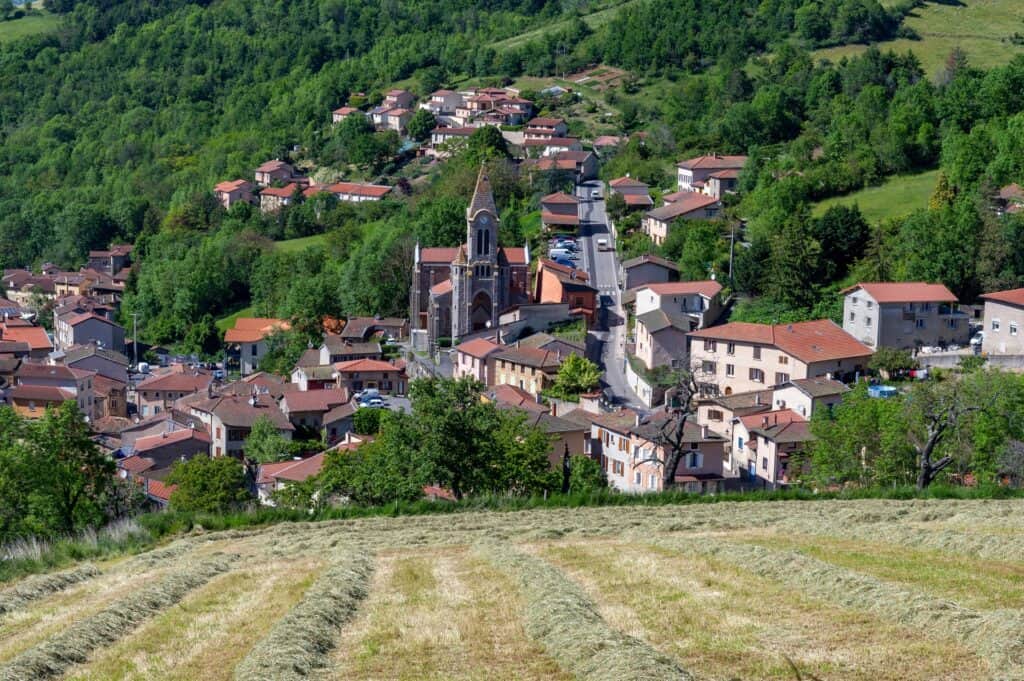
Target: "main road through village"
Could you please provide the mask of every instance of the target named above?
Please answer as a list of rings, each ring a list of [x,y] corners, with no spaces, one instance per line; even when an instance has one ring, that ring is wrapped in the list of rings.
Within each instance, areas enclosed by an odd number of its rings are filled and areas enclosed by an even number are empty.
[[[580,268],[588,273],[591,285],[597,288],[599,297],[598,323],[594,333],[601,342],[601,362],[606,383],[619,404],[639,407],[643,406],[627,383],[625,369],[626,316],[622,304],[618,281],[619,262],[615,240],[610,232],[604,198],[604,186],[602,182],[595,180],[577,185],[575,192],[580,201],[580,245],[581,253]],[[610,249],[599,250],[596,243],[601,239],[607,239]],[[601,198],[592,197],[595,191],[600,192]]]

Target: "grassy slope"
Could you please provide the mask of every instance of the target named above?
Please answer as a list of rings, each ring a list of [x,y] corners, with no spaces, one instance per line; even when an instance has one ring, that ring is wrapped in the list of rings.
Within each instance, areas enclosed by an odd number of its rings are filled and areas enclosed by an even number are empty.
[[[601,620],[703,678],[794,679],[793,667],[822,679],[985,679],[994,673],[1015,679],[1024,666],[1000,652],[1020,637],[1015,624],[1024,606],[1018,585],[1024,573],[1024,523],[1020,519],[1020,501],[865,500],[529,510],[516,513],[471,512],[449,515],[279,525],[251,531],[191,534],[170,546],[177,551],[145,566],[146,553],[126,561],[99,564],[102,575],[23,605],[0,621],[6,659],[60,633],[65,624],[123,597],[127,591],[149,588],[162,574],[222,552],[238,555],[233,568],[142,623],[71,670],[74,679],[231,679],[235,664],[298,599],[332,554],[359,546],[375,554],[377,568],[366,600],[336,638],[325,678],[491,678],[568,679],[554,660],[589,654],[600,645],[574,624],[536,612],[522,590],[532,568],[482,561],[496,542],[511,542],[514,550],[547,562],[591,599]],[[567,642],[562,657],[544,649],[540,641],[554,635]],[[928,608],[933,618],[900,618],[900,608]],[[754,550],[771,559],[763,571],[748,564]],[[789,570],[794,554],[806,562],[800,573]],[[806,579],[837,588],[804,589]],[[884,605],[871,600],[875,594],[889,594]],[[984,538],[988,551],[971,548]],[[295,630],[293,640],[301,645],[303,631]]]
[[[566,19],[554,22],[542,28],[536,29],[496,42],[492,46],[497,50],[502,50],[517,47],[529,41],[540,37],[547,33],[561,29],[567,26],[570,20]],[[591,29],[595,29],[608,22],[620,7],[638,2],[640,0],[609,0],[604,8],[595,11],[581,17]]]
[[[43,14],[23,17],[12,21],[0,22],[0,43],[12,41],[25,36],[56,30],[60,19],[58,15],[49,13],[43,10]]]
[[[850,205],[857,204],[867,220],[873,223],[882,219],[900,217],[918,209],[927,207],[929,197],[934,190],[939,171],[934,170],[914,175],[898,176],[887,179],[881,186],[867,188],[849,195],[827,199],[816,204],[813,209],[814,215],[821,215],[832,205]]]
[[[1024,33],[1024,3],[1019,0],[930,0],[925,6],[915,10],[904,23],[918,33],[920,41],[901,39],[880,43],[879,47],[900,52],[911,50],[918,56],[927,75],[933,77],[938,73],[951,50],[958,46],[966,51],[970,63],[979,67],[989,67],[1007,63],[1016,55],[1024,54],[1024,46],[1014,45],[1003,40],[1016,32]],[[865,46],[851,45],[817,51],[817,56],[833,60],[863,51]]]

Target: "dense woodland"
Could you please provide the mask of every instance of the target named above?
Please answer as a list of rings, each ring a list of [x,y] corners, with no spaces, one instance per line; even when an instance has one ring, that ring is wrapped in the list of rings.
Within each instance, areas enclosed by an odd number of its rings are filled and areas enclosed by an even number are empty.
[[[311,321],[324,314],[402,313],[407,305],[407,265],[416,239],[435,245],[458,244],[474,164],[504,154],[499,140],[482,139],[408,198],[370,207],[335,205],[319,197],[266,218],[243,206],[228,215],[214,204],[208,190],[219,179],[250,176],[253,166],[270,157],[288,157],[301,165],[397,182],[400,196],[412,191],[392,162],[399,140],[354,122],[331,127],[328,112],[358,91],[372,104],[391,83],[408,78],[420,95],[468,77],[491,79],[562,73],[599,61],[631,70],[631,81],[606,99],[620,114],[604,128],[574,131],[586,135],[647,130],[645,143],[632,142],[602,170],[607,178],[629,172],[667,191],[673,186],[672,161],[712,150],[750,154],[742,179],[744,198],[730,213],[749,222],[735,255],[733,289],[756,297],[737,311],[738,318],[769,321],[836,315],[839,288],[852,278],[940,279],[968,301],[983,290],[1016,285],[1024,271],[1013,244],[1022,226],[1018,217],[997,218],[988,207],[993,188],[1024,177],[1024,60],[988,72],[973,69],[968,55],[954,53],[937,80],[927,78],[914,55],[873,51],[835,64],[813,61],[808,48],[906,35],[900,21],[915,3],[884,9],[874,0],[766,0],[629,3],[593,29],[580,17],[603,6],[589,2],[493,1],[368,2],[357,0],[223,2],[55,0],[47,6],[64,15],[60,31],[0,46],[0,164],[0,257],[7,268],[50,260],[70,267],[82,263],[87,250],[118,240],[136,241],[143,266],[125,301],[124,312],[141,312],[143,336],[154,342],[179,342],[188,350],[213,350],[218,342],[214,319],[251,304],[258,312]],[[929,209],[887,224],[869,225],[853,210],[839,208],[813,219],[806,204],[876,183],[888,175],[939,167],[944,176]],[[727,270],[731,226],[681,229],[663,248],[692,279]],[[532,186],[509,176],[500,197],[506,243],[535,238],[537,198],[552,187]],[[273,241],[324,233],[328,238],[311,253],[277,251]],[[536,38],[496,49],[495,42],[542,27]],[[628,249],[651,248],[636,238]]]

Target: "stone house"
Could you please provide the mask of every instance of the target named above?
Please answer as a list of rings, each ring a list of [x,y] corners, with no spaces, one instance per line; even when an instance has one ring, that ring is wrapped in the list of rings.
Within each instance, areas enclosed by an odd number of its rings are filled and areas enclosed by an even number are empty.
[[[921,347],[951,344],[964,345],[969,341],[970,333],[967,313],[960,312],[956,296],[944,285],[919,282],[901,282],[897,283],[859,283],[844,290],[843,317],[843,329],[872,349],[883,347],[914,350]]]

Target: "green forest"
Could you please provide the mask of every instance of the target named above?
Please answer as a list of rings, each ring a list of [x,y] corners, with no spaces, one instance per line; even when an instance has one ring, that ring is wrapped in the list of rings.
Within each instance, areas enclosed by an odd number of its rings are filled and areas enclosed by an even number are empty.
[[[986,71],[971,67],[969,54],[952,53],[938,82],[927,80],[915,56],[874,50],[834,63],[813,60],[811,49],[913,36],[902,22],[919,2],[880,3],[875,0],[643,0],[619,4],[592,0],[440,0],[376,2],[365,0],[220,0],[216,2],[49,0],[46,9],[61,15],[60,29],[0,45],[0,202],[0,258],[6,268],[51,261],[70,268],[82,264],[88,250],[116,241],[133,241],[143,267],[130,282],[121,313],[139,312],[144,339],[209,352],[218,346],[216,319],[251,305],[258,314],[289,316],[312,334],[321,315],[402,314],[407,307],[409,265],[414,242],[449,246],[462,240],[464,207],[478,163],[506,155],[501,141],[483,133],[460,155],[413,189],[392,162],[399,140],[352,124],[331,126],[330,111],[360,92],[373,104],[396,82],[406,82],[418,95],[465,81],[501,84],[519,76],[547,76],[602,63],[630,70],[630,81],[605,97],[618,114],[579,135],[649,132],[644,144],[631,143],[603,169],[605,177],[630,172],[662,189],[672,189],[674,160],[709,151],[748,153],[752,159],[741,178],[744,200],[729,211],[749,224],[735,263],[735,289],[760,297],[737,313],[745,319],[794,319],[835,314],[838,288],[850,277],[940,279],[967,300],[981,291],[1019,283],[1024,267],[1012,245],[1022,227],[1019,218],[994,216],[987,204],[993,188],[1022,177],[1024,120],[1024,60]],[[216,181],[250,176],[255,165],[274,157],[397,185],[396,198],[373,206],[339,205],[321,196],[267,217],[243,205],[225,213],[209,194]],[[813,218],[808,204],[878,183],[887,176],[938,167],[943,170],[930,206],[898,220],[869,225],[856,209],[836,208]],[[552,189],[509,176],[497,185],[506,244],[536,238],[538,197]],[[664,245],[692,278],[726,267],[728,232],[695,231]],[[324,234],[323,242],[307,251],[276,250],[275,241]],[[613,7],[611,19],[593,28],[583,17]],[[531,38],[500,50],[493,45],[522,33]]]

